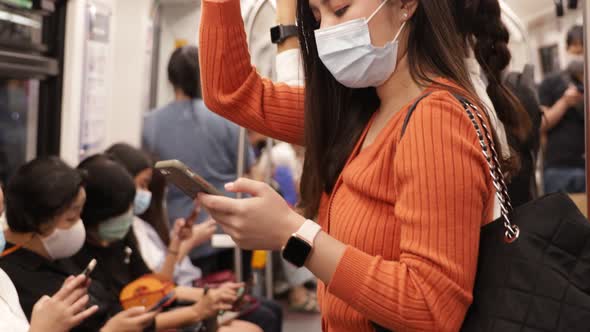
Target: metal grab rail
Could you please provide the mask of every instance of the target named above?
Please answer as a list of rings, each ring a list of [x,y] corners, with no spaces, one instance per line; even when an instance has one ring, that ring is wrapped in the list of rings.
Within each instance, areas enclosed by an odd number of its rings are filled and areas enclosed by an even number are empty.
[[[244,172],[246,157],[246,138],[247,132],[245,128],[240,128],[237,159],[237,178],[244,177]],[[265,283],[266,297],[269,299],[273,299],[274,284],[273,279],[273,268],[272,251],[268,251],[265,267]],[[242,282],[244,279],[242,261],[242,251],[237,245],[234,249],[234,270],[237,281]],[[274,142],[271,138],[267,138],[266,153],[268,153],[268,158],[269,162],[265,171],[265,182],[270,185],[272,181],[272,172],[273,168],[271,154]],[[242,194],[238,192],[237,197],[239,199],[243,198]]]

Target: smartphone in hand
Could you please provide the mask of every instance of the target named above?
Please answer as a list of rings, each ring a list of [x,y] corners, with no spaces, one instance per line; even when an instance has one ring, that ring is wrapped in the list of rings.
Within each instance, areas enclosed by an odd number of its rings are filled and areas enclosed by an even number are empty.
[[[155,168],[161,172],[166,178],[169,181],[191,198],[196,200],[198,193],[204,193],[212,195],[223,195],[216,188],[199,175],[194,172],[187,166],[179,160],[168,160],[164,161],[156,162]]]
[[[168,294],[158,301],[158,302],[148,309],[148,311],[152,312],[161,310],[169,301],[173,299],[174,295],[174,292],[171,292]]]
[[[81,274],[82,274],[87,278],[88,278],[95,268],[97,264],[97,260],[96,259],[92,259],[87,266],[82,272]]]

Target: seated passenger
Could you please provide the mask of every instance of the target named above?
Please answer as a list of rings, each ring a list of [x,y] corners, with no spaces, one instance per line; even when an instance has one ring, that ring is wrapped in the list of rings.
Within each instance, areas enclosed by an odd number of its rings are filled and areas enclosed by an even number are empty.
[[[98,308],[97,306],[87,307],[88,302],[87,291],[83,286],[86,282],[86,278],[82,276],[68,278],[61,289],[52,297],[44,296],[34,305],[30,325],[20,305],[17,292],[13,284],[4,271],[0,268],[0,331],[24,332],[59,331],[68,331],[75,326],[79,325],[83,320],[95,313]],[[0,227],[0,258],[4,252],[6,241],[5,240],[4,231]],[[0,213],[4,212],[4,195],[0,187]]]
[[[126,144],[116,144],[107,150],[108,155],[123,166],[133,176],[136,187],[136,194],[134,202],[134,212],[136,216],[133,221],[133,232],[137,240],[141,256],[151,271],[158,271],[177,284],[184,286],[191,286],[194,281],[202,277],[200,269],[192,264],[187,255],[191,250],[209,240],[214,233],[216,228],[213,222],[208,222],[193,226],[188,238],[182,241],[180,231],[184,228],[185,220],[181,219],[177,220],[168,246],[166,246],[154,228],[149,224],[137,216],[141,215],[150,207],[152,200],[152,194],[148,189],[152,179],[153,172],[149,158],[142,151]]]
[[[11,278],[18,292],[20,303],[27,317],[31,318],[31,331],[64,331],[71,328],[75,331],[96,331],[107,332],[122,331],[142,331],[153,322],[154,314],[145,312],[145,308],[135,308],[122,312],[117,297],[113,297],[101,283],[94,281],[86,289],[78,286],[76,279],[72,282],[71,275],[78,275],[82,271],[69,258],[77,252],[84,243],[85,229],[79,217],[86,198],[83,175],[56,158],[35,160],[21,167],[8,184],[6,192],[6,215],[9,228],[4,232],[6,239],[6,248],[0,261],[0,267]],[[89,306],[95,314],[80,322],[76,320],[62,327],[50,326],[45,324],[64,322],[68,317],[50,317],[49,310],[59,307],[57,303],[63,297],[61,287],[76,288],[72,295],[79,298],[80,302],[74,305],[73,310],[84,302],[84,293],[88,293]],[[44,320],[44,324],[37,328],[36,316]],[[47,294],[57,294],[51,299],[47,298]]]
[[[163,241],[152,226],[139,218],[134,218],[133,227],[133,233],[137,240],[139,250],[143,259],[152,271],[159,271],[159,274],[169,279],[174,275],[174,279],[177,284],[185,286],[190,284],[201,275],[200,269],[192,264],[187,255],[192,249],[209,240],[216,229],[215,224],[211,222],[204,222],[192,227],[192,235],[190,235],[190,227],[186,240],[180,241],[185,220],[181,219],[177,220],[171,238],[167,251]],[[150,198],[151,194],[148,190],[153,174],[148,157],[140,150],[126,144],[117,144],[108,149],[107,153],[109,157],[119,162],[135,177],[135,183],[137,190],[134,203],[134,214],[142,214],[150,204],[144,201],[146,196]],[[256,299],[261,304],[253,310],[247,310],[240,318],[259,326],[266,332],[280,332],[282,325],[282,308],[274,302],[263,299]],[[156,193],[162,202],[149,202],[157,205],[164,205],[164,195]],[[193,218],[198,217],[198,209],[193,212]]]
[[[86,188],[87,200],[82,214],[87,231],[85,244],[73,260],[82,269],[93,257],[99,262],[91,277],[105,285],[111,296],[117,297],[126,285],[144,275],[153,273],[142,259],[136,239],[131,229],[133,222],[133,205],[136,194],[135,183],[125,168],[105,155],[97,155],[84,160],[78,168],[87,173]],[[220,310],[230,310],[237,297],[236,290],[242,285],[238,284],[228,284],[223,287],[211,290],[206,294],[200,289],[185,287],[176,287],[176,300],[191,302],[195,304],[161,313],[156,316],[155,325],[157,330],[163,330],[196,325],[206,318],[215,317]],[[256,326],[244,322],[235,321],[224,327],[218,331],[259,331]]]

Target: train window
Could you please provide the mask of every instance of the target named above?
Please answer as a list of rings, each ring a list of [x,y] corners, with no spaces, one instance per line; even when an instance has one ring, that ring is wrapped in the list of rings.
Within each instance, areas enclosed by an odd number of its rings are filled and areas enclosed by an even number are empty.
[[[29,80],[7,79],[0,78],[0,182],[5,183],[18,167],[26,161],[34,157],[36,153],[38,104],[39,82],[35,80]]]

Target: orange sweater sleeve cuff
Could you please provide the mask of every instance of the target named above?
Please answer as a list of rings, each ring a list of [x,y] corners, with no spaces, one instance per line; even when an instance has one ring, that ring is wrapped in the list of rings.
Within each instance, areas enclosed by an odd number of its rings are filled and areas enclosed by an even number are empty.
[[[356,303],[358,294],[363,290],[365,284],[366,284],[364,279],[370,275],[369,272],[372,264],[372,260],[375,258],[351,246],[348,246],[343,255],[328,287],[328,291],[342,300],[347,303]]]
[[[240,4],[240,0],[219,0],[215,1],[209,0],[204,0],[202,3],[202,22],[208,26],[215,27],[223,26],[224,27],[239,25],[243,25],[243,21],[241,13]]]

